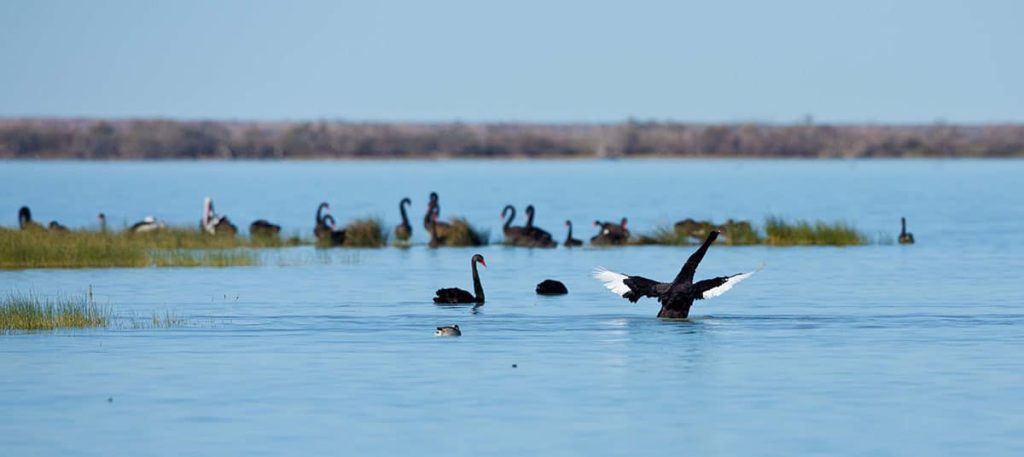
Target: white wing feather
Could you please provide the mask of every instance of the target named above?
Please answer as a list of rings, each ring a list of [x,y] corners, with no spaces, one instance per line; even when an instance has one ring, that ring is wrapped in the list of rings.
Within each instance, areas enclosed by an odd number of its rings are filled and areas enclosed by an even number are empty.
[[[730,290],[735,285],[753,275],[756,271],[738,274],[731,276],[721,285],[704,292],[701,296],[705,299],[716,297],[721,295]]]
[[[624,284],[624,280],[628,277],[625,275],[608,270],[602,267],[596,267],[593,272],[593,277],[602,282],[604,286],[614,293],[621,296],[630,291],[630,288]]]

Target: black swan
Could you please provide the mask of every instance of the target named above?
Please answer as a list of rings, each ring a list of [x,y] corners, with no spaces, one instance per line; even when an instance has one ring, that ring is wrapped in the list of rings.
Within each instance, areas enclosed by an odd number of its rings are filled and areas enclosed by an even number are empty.
[[[755,272],[750,272],[704,280],[694,283],[693,278],[696,270],[707,250],[720,233],[713,230],[700,248],[689,257],[679,273],[671,283],[663,283],[638,276],[629,276],[599,268],[594,271],[594,277],[602,282],[611,291],[635,303],[642,297],[657,298],[662,306],[658,314],[659,318],[686,318],[694,300],[711,298],[721,295],[738,283],[751,276]]]
[[[529,247],[536,247],[553,248],[557,246],[557,243],[553,241],[552,236],[550,233],[533,225],[533,221],[535,213],[535,209],[532,205],[528,205],[524,211],[527,217],[525,229]]]
[[[329,246],[340,246],[344,244],[346,234],[346,230],[335,230],[336,222],[332,215],[328,214],[323,216],[322,220],[328,227],[328,231],[320,234],[323,236],[318,236],[318,243]]]
[[[225,215],[219,215],[215,212],[212,200],[209,196],[204,199],[203,214],[200,224],[201,229],[212,235],[220,235],[232,237],[237,233],[237,228]]]
[[[406,205],[411,205],[411,200],[408,198],[403,198],[400,202],[399,206],[402,222],[394,228],[394,234],[396,239],[400,241],[407,241],[411,238],[412,232],[412,227],[408,219],[406,209]]]
[[[424,217],[424,228],[427,230],[436,230],[440,238],[447,238],[451,230],[451,224],[440,221],[440,212],[439,197],[436,192],[431,192],[428,203],[427,212]]]
[[[70,231],[67,227],[62,225],[56,221],[51,221],[48,226],[48,228],[50,231],[62,233],[66,233]]]
[[[547,279],[540,283],[536,287],[536,293],[539,295],[561,295],[568,294],[568,291],[566,287],[562,282],[555,280]]]
[[[513,226],[511,225],[516,215],[516,211],[513,205],[509,204],[502,209],[501,217],[504,221],[503,228],[503,232],[505,239],[505,244],[514,245],[519,245],[525,239],[527,231],[525,227],[521,226]]]
[[[160,223],[152,216],[147,216],[141,221],[136,223],[129,227],[128,231],[132,233],[145,233],[158,230],[164,227],[164,224]]]
[[[467,304],[474,303],[478,305],[483,305],[485,299],[476,264],[479,263],[486,268],[486,263],[482,255],[476,253],[471,260],[471,265],[475,296],[474,294],[458,288],[444,288],[436,291],[436,295],[433,299],[434,303],[439,304]]]
[[[457,324],[452,324],[451,326],[447,326],[437,327],[434,333],[435,336],[461,336],[462,334],[460,329]]]
[[[99,214],[98,212],[97,219],[99,224],[100,232],[102,233],[106,233],[107,231],[107,222],[106,217],[104,213],[100,212]]]
[[[583,242],[578,239],[574,239],[572,236],[572,224],[570,220],[566,220],[565,224],[568,229],[567,237],[563,245],[566,247],[575,247],[582,246]]]
[[[274,224],[262,218],[251,223],[249,229],[251,238],[252,237],[277,238],[281,230],[280,225]]]
[[[22,230],[43,230],[43,227],[39,224],[33,221],[30,209],[26,205],[20,208],[18,213],[19,227]]]
[[[915,240],[912,234],[906,231],[906,222],[905,218],[901,217],[901,231],[898,240],[899,244],[914,244]]]
[[[313,232],[316,239],[321,240],[329,239],[332,228],[324,220],[324,216],[323,212],[325,209],[330,210],[328,202],[322,202],[317,209],[315,217],[315,224]]]
[[[437,248],[446,243],[446,239],[438,235],[438,230],[437,215],[433,213],[431,220],[428,231],[430,236],[428,244],[428,247],[433,248]]]
[[[627,218],[623,217],[619,224],[608,222],[594,221],[594,226],[599,227],[601,231],[591,239],[591,244],[596,245],[622,245],[626,244],[630,237],[630,233],[627,227]]]

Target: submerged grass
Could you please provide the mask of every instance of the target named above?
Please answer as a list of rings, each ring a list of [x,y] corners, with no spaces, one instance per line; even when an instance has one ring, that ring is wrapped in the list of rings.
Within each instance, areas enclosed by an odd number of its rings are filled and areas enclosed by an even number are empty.
[[[102,327],[108,325],[111,318],[111,312],[109,308],[98,306],[86,297],[78,298],[63,297],[55,299],[41,299],[34,295],[17,295],[13,293],[0,300],[0,333],[8,333],[12,331],[31,331],[50,330],[70,328],[83,328]]]
[[[150,266],[210,266],[215,267],[255,265],[258,261],[255,253],[233,249],[241,246],[236,241],[222,237],[208,236],[200,232],[180,229],[168,229],[146,234],[108,233],[84,231],[66,232],[0,230],[0,269],[25,268],[145,267]],[[202,249],[199,251],[187,251],[191,249]]]

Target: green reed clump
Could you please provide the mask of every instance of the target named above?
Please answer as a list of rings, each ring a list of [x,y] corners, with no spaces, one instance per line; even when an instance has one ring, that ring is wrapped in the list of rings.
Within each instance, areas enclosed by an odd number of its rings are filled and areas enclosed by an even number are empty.
[[[0,333],[8,333],[14,331],[50,330],[69,328],[89,328],[106,326],[110,321],[111,313],[108,308],[95,305],[92,301],[84,297],[80,298],[72,298],[64,297],[43,300],[34,295],[16,295],[12,293],[6,297],[0,299]]]
[[[860,245],[866,244],[867,238],[848,223],[842,221],[829,223],[819,221],[814,223],[802,221],[789,222],[777,217],[768,217],[765,224],[766,239],[764,244],[779,246],[806,245],[822,245],[837,246]]]
[[[226,241],[210,236],[211,241],[200,241],[205,234],[193,231],[169,229],[164,233],[137,234],[78,231],[67,232],[4,230],[0,231],[0,269],[23,268],[76,268],[109,267],[184,266],[220,266],[251,265],[256,263],[256,256],[252,253],[240,251],[227,251],[218,253],[217,250],[229,247]],[[184,249],[213,249],[201,252],[188,252]]]
[[[376,218],[371,218],[367,219],[359,219],[352,222],[346,226],[345,231],[346,231],[343,246],[348,247],[369,247],[376,248],[385,246],[387,235],[380,220]]]
[[[456,218],[451,220],[449,229],[444,239],[444,246],[457,247],[482,246],[488,244],[490,232],[485,230],[480,230],[474,227],[465,218]]]

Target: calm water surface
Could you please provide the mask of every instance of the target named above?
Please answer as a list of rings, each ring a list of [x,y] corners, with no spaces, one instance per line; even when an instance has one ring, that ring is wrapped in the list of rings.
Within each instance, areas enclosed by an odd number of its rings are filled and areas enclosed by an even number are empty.
[[[538,205],[537,224],[563,237],[562,221],[574,219],[579,239],[592,235],[588,221],[628,216],[636,233],[686,217],[763,219],[766,215],[813,219],[846,219],[880,242],[893,241],[901,214],[907,216],[918,245],[877,244],[853,248],[712,247],[697,274],[706,277],[749,270],[765,262],[766,269],[718,299],[697,303],[687,321],[658,321],[656,302],[627,303],[587,276],[595,265],[656,278],[671,279],[692,248],[650,247],[537,251],[492,246],[476,249],[317,250],[308,246],[262,252],[262,266],[224,269],[104,269],[0,271],[0,292],[79,293],[92,284],[98,301],[112,307],[119,323],[106,330],[0,335],[0,455],[527,455],[1021,455],[1024,451],[1024,251],[1019,240],[1024,230],[1024,162],[1010,161],[643,161],[629,162],[0,163],[0,224],[15,226],[17,207],[28,203],[40,221],[55,219],[74,227],[94,227],[95,213],[104,211],[113,225],[129,224],[150,214],[175,224],[196,224],[205,194],[240,226],[260,217],[280,222],[288,233],[309,234],[317,202],[330,201],[339,220],[375,215],[394,225],[400,197],[412,196],[415,237],[425,241],[419,222],[430,190],[441,193],[443,216],[461,215],[497,235],[504,203]],[[476,251],[488,258],[482,277],[488,301],[482,308],[437,307],[429,301],[436,287],[471,287],[468,258]],[[571,295],[553,298],[533,295],[534,284],[547,277],[563,280]],[[183,327],[135,328],[129,323],[168,312],[185,320]],[[432,337],[434,326],[458,322],[465,336],[446,339]]]

